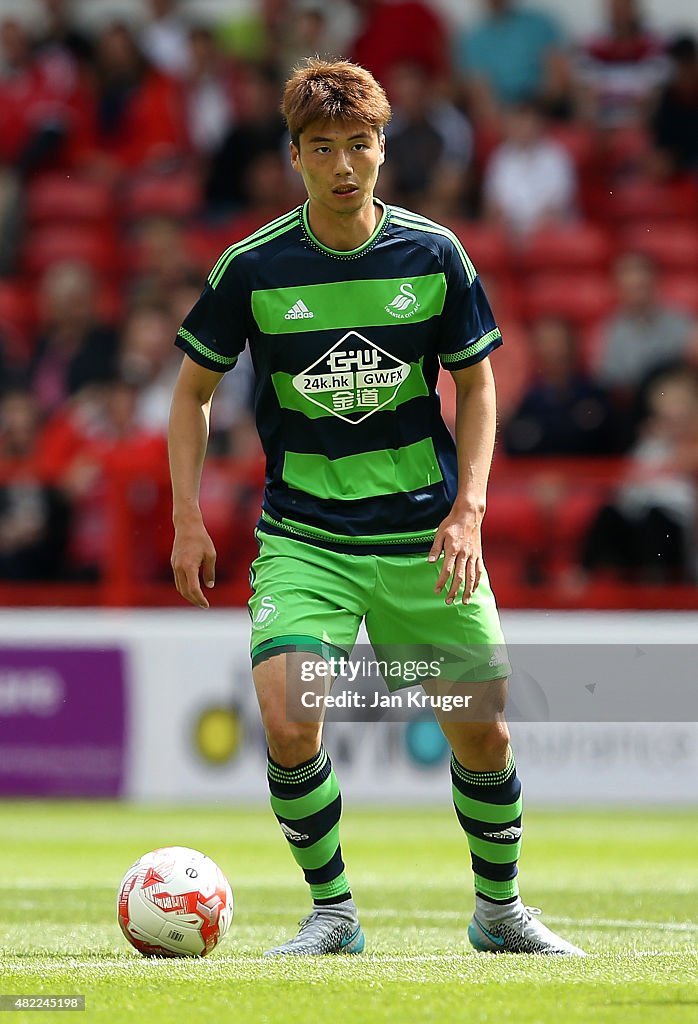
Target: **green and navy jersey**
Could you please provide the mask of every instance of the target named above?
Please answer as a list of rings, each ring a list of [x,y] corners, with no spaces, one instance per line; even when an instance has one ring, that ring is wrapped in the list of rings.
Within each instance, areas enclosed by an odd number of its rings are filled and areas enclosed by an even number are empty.
[[[255,402],[256,420],[268,467],[259,529],[292,536],[320,546],[359,553],[425,551],[431,546],[436,528],[451,509],[458,485],[455,443],[443,421],[436,386],[439,364],[452,371],[480,361],[501,344],[501,337],[475,269],[457,237],[450,230],[405,209],[386,206],[374,232],[365,244],[352,251],[334,251],[321,244],[310,231],[306,202],[225,251],[211,273],[202,295],[179,329],[177,344],[196,362],[217,372],[231,369],[248,341],[256,375]]]

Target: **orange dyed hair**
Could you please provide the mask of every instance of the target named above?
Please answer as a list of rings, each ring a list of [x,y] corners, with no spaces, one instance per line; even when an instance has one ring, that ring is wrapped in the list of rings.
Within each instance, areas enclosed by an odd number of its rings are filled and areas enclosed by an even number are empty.
[[[292,140],[298,146],[300,135],[310,122],[328,120],[350,122],[354,121],[371,126],[380,133],[390,120],[392,114],[390,105],[383,89],[368,70],[346,60],[325,61],[316,56],[306,59],[296,67],[285,87],[281,109],[286,120]]]

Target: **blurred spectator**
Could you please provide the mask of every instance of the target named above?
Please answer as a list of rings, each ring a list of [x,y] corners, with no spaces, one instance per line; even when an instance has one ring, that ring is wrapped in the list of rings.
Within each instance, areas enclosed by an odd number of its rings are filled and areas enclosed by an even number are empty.
[[[519,235],[524,235],[543,225],[567,220],[573,215],[576,186],[576,174],[574,165],[566,150],[547,134],[545,120],[539,107],[530,101],[511,109],[505,117],[505,139],[494,151],[485,169],[483,185],[486,217],[494,222],[503,223]]]
[[[176,220],[162,216],[146,218],[137,224],[134,241],[137,256],[130,283],[130,298],[133,305],[154,305],[167,306],[174,290],[190,283],[197,273],[196,264],[188,249],[183,228]]]
[[[569,87],[569,67],[562,48],[563,36],[560,26],[547,12],[518,5],[518,0],[484,0],[485,15],[473,27],[461,30],[456,41],[456,68],[465,85],[469,105],[476,119],[492,118],[501,104],[506,106],[533,99],[549,99],[553,108],[559,107],[562,98]]]
[[[286,127],[279,109],[280,82],[275,71],[267,66],[247,65],[241,77],[239,100],[238,122],[226,136],[221,146],[213,156],[205,192],[207,205],[219,211],[234,210],[244,205],[249,197],[249,169],[262,154],[280,154],[286,137]]]
[[[117,351],[117,338],[112,328],[100,322],[96,310],[96,280],[89,267],[76,263],[58,263],[49,268],[40,283],[41,322],[37,344],[28,371],[29,382],[43,414],[52,413],[61,407],[69,397],[90,383],[104,380],[113,375]]]
[[[349,57],[369,70],[385,88],[395,65],[407,63],[417,64],[433,77],[445,80],[450,77],[449,49],[445,28],[433,6],[419,0],[352,0],[361,17],[359,29]]]
[[[386,131],[390,159],[382,171],[381,186],[392,202],[413,207],[438,219],[447,219],[462,212],[460,208],[465,194],[472,151],[472,132],[467,118],[452,104],[439,95],[429,74],[417,64],[398,64],[391,70],[388,82],[393,104],[393,118]]]
[[[139,390],[128,382],[117,379],[106,384],[83,389],[47,427],[43,443],[44,456],[57,486],[72,508],[68,553],[71,576],[78,579],[93,580],[101,577],[110,554],[111,524],[114,502],[114,488],[119,487],[128,501],[133,513],[132,551],[134,572],[138,578],[149,577],[157,566],[159,557],[154,540],[167,522],[162,487],[159,480],[166,457],[166,443],[162,435],[145,430],[139,425],[136,413]]]
[[[72,0],[41,0],[42,12],[39,34],[35,44],[37,51],[67,55],[78,64],[83,65],[90,61],[93,55],[93,46],[90,38],[77,27],[72,18],[72,11],[75,5]]]
[[[135,308],[128,317],[123,330],[119,367],[121,379],[134,389],[136,396],[133,414],[134,422],[139,428],[162,436],[166,434],[171,398],[182,357],[173,344],[178,324],[173,323],[168,307],[153,304]]]
[[[76,70],[65,60],[55,60],[44,54],[34,55],[31,40],[25,28],[18,20],[4,19],[0,25],[0,161],[10,166],[24,176],[48,164],[57,157],[65,140],[71,120],[71,104],[78,86]]]
[[[41,419],[38,406],[32,395],[24,391],[10,391],[0,399],[0,580],[30,581],[59,579],[63,574],[68,522],[67,506],[56,490],[45,483],[38,472]]]
[[[672,61],[672,74],[668,83],[664,86],[650,124],[655,150],[653,157],[653,169],[661,176],[687,171],[698,172],[698,47],[694,38],[690,36],[681,36],[674,40],[667,51]]]
[[[604,33],[593,38],[580,48],[576,63],[580,111],[588,119],[607,128],[640,120],[647,111],[650,101],[667,75],[668,67],[661,40],[645,26],[640,8],[639,0],[606,0],[607,29]]]
[[[99,153],[108,157],[107,169],[114,171],[137,168],[149,163],[164,163],[182,155],[187,150],[186,133],[179,88],[175,80],[152,67],[141,52],[130,29],[125,24],[113,23],[103,30],[96,42],[96,141]]]
[[[535,377],[505,428],[505,446],[509,455],[605,455],[615,451],[613,414],[608,395],[594,380],[581,369],[577,338],[571,323],[551,316],[534,323],[530,336],[531,359]]]
[[[586,538],[581,563],[586,571],[608,566],[617,568],[626,579],[654,582],[696,581],[696,518],[698,510],[698,376],[694,370],[683,367],[656,378],[649,397],[650,414],[631,456],[628,472],[611,503],[600,509]]]
[[[236,70],[229,58],[222,53],[211,30],[205,27],[200,26],[191,28],[187,43],[187,67],[183,76],[185,95],[186,116],[190,142],[195,152],[207,156],[218,148],[236,119],[235,101],[236,81]]]
[[[175,76],[182,76],[186,73],[188,64],[188,37],[189,27],[180,12],[181,6],[179,0],[147,0],[149,19],[141,32],[140,41],[144,53],[153,66],[164,73]]]
[[[357,10],[349,0],[333,0],[330,8],[325,0],[289,0],[284,17],[279,27],[278,56],[277,63],[284,78],[290,76],[293,68],[303,58],[316,55],[328,59],[347,52],[356,33],[357,23]]]
[[[21,197],[24,180],[42,170],[72,163],[72,147],[78,146],[88,130],[86,100],[76,65],[66,52],[42,50],[35,54],[26,28],[17,20],[7,18],[0,23],[0,274],[13,273],[22,228]]]
[[[602,345],[597,375],[604,385],[626,395],[638,386],[646,375],[664,363],[681,356],[687,350],[695,326],[687,314],[662,304],[658,294],[657,271],[652,260],[644,254],[627,253],[618,260],[615,269],[615,279],[618,295],[618,309],[602,327]]]

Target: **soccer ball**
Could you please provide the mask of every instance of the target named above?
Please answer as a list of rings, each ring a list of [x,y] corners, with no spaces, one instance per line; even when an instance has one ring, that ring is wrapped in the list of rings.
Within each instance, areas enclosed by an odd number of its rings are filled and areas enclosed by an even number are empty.
[[[143,856],[130,867],[120,885],[117,903],[118,922],[127,940],[143,955],[173,957],[206,956],[228,932],[233,916],[233,895],[226,877],[212,860],[200,852],[182,847],[158,848]]]

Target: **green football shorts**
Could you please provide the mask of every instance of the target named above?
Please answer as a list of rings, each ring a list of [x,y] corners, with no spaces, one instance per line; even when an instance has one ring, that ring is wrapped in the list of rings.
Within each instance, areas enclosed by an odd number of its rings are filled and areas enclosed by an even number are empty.
[[[258,531],[259,554],[252,564],[250,576],[253,593],[248,604],[252,622],[251,653],[253,666],[278,653],[301,651],[337,657],[349,656],[363,618],[376,659],[440,662],[439,678],[456,682],[482,682],[506,678],[511,672],[495,600],[486,571],[467,605],[458,596],[450,606],[444,603],[448,585],[440,595],[433,591],[442,562],[428,563],[426,554],[360,555],[341,553],[309,545],[301,541]],[[400,678],[385,680],[391,690],[410,684]]]

